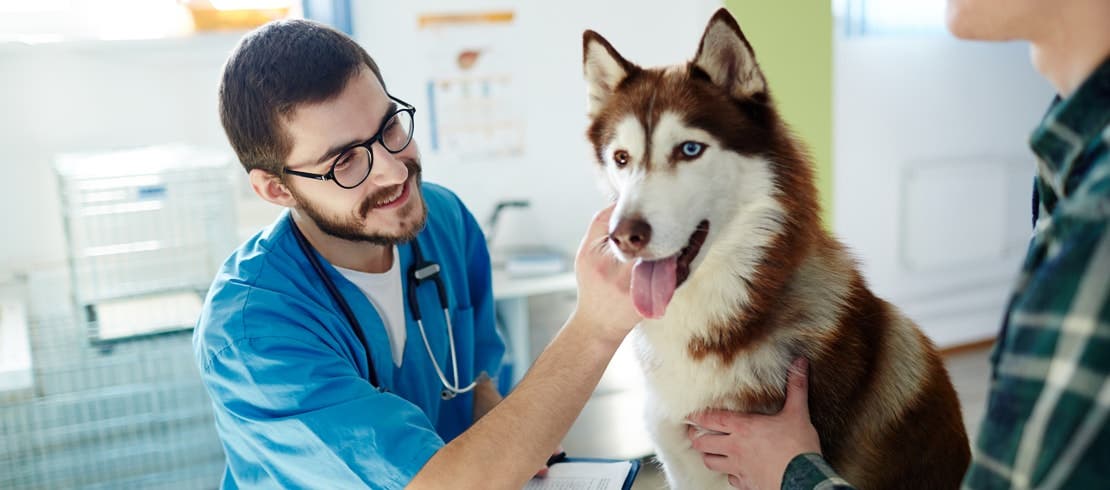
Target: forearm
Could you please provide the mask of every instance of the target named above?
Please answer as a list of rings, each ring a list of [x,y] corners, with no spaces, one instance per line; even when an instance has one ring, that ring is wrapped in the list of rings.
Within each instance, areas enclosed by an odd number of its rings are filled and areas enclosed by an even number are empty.
[[[520,488],[531,478],[561,440],[587,401],[620,343],[620,339],[599,337],[599,327],[573,316],[539,358],[513,392],[485,415],[469,430],[439,450],[416,476],[408,488]],[[496,462],[512,462],[492,466]]]

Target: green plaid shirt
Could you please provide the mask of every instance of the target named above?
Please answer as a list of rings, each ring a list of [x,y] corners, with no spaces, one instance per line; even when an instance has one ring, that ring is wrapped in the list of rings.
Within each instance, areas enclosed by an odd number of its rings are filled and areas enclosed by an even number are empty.
[[[1030,141],[1038,158],[1036,228],[992,357],[992,382],[989,402],[963,488],[975,489],[1038,488],[1110,489],[1110,238],[1110,58],[1067,100],[1056,100]],[[786,468],[783,489],[850,489],[816,453],[796,457]]]

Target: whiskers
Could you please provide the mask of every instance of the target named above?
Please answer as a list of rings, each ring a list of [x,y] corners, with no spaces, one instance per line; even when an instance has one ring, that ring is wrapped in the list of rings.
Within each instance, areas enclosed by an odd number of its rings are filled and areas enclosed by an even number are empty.
[[[614,254],[612,247],[608,246],[611,239],[611,234],[606,234],[599,237],[596,243],[593,244],[593,250],[599,252],[606,253],[619,259],[620,257]]]

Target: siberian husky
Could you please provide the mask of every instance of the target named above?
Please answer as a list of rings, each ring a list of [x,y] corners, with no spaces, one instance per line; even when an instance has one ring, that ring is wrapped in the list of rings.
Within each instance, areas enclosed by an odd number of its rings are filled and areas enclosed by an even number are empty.
[[[685,436],[688,414],[710,408],[776,414],[782,407],[787,370],[794,358],[804,356],[810,361],[809,404],[825,457],[840,474],[862,489],[957,488],[971,457],[957,397],[935,347],[909,319],[869,290],[846,249],[822,228],[811,161],[778,114],[751,46],[730,14],[721,8],[708,23],[694,59],[683,65],[645,69],[624,59],[602,36],[592,31],[584,32],[584,72],[588,89],[589,137],[604,181],[617,203],[609,225],[611,247],[622,260],[635,260],[631,296],[645,319],[633,333],[648,389],[647,426],[672,489],[730,488],[726,476],[707,470]]]

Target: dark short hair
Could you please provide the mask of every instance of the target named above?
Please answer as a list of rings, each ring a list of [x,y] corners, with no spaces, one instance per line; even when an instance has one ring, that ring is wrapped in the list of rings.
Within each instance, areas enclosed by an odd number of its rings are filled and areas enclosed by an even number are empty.
[[[246,34],[237,45],[225,63],[218,92],[220,120],[231,145],[246,172],[258,168],[280,176],[293,143],[282,125],[282,118],[287,117],[300,105],[325,101],[337,96],[351,79],[364,67],[368,67],[385,87],[384,81],[377,65],[367,52],[350,37],[323,24],[305,20],[281,20],[268,23]]]

